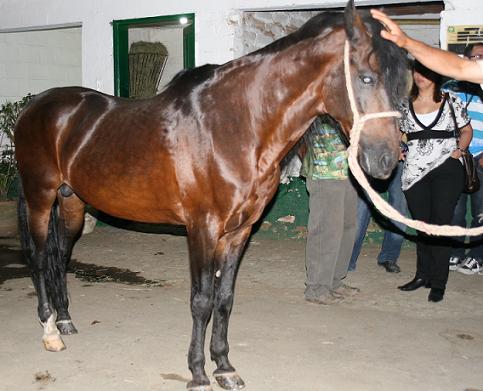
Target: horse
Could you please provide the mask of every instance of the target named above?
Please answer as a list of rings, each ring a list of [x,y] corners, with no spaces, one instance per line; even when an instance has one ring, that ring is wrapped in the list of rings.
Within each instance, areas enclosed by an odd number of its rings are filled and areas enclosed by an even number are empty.
[[[244,382],[229,360],[228,325],[233,303],[235,282],[241,257],[252,228],[275,193],[279,183],[280,161],[304,134],[316,116],[329,113],[339,124],[347,137],[353,124],[344,74],[343,48],[347,40],[350,48],[350,72],[358,110],[363,114],[389,111],[394,108],[405,88],[405,53],[380,37],[380,25],[357,11],[350,0],[344,11],[322,13],[309,20],[298,30],[252,53],[221,65],[210,64],[184,71],[175,77],[160,94],[148,99],[130,100],[79,87],[53,88],[34,97],[18,118],[15,130],[16,155],[21,184],[18,212],[22,243],[38,298],[38,315],[43,328],[43,342],[46,350],[59,351],[65,348],[61,336],[77,332],[70,315],[65,273],[75,243],[83,224],[85,204],[116,217],[147,223],[166,223],[186,226],[191,280],[190,304],[192,317],[192,333],[187,362],[193,378],[187,385],[189,390],[212,390],[205,369],[204,343],[208,322],[213,318],[210,348],[211,359],[216,363],[214,377],[222,388],[232,390],[244,388]],[[366,122],[361,132],[358,159],[367,174],[380,178],[389,176],[399,157],[399,135],[396,119],[385,117]]]

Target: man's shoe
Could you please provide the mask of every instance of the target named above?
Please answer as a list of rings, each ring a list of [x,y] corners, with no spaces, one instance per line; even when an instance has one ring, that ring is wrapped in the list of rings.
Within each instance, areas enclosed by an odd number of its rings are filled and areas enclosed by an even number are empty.
[[[449,270],[454,271],[456,270],[460,267],[461,263],[461,259],[457,257],[453,256],[452,256],[449,261]]]
[[[358,295],[360,293],[360,289],[355,287],[350,286],[345,284],[342,284],[341,286],[331,292],[336,296],[340,295],[344,296],[351,297]]]
[[[398,273],[401,271],[399,266],[395,263],[387,261],[384,262],[379,264],[385,268],[387,272],[392,273]]]
[[[424,286],[426,288],[430,288],[430,284],[427,280],[420,278],[414,278],[414,279],[407,283],[401,286],[398,286],[398,290],[399,289],[403,291],[412,291]]]
[[[483,272],[483,268],[481,262],[474,258],[466,258],[464,262],[462,264],[457,270],[457,271],[467,275],[480,274]]]
[[[313,298],[305,298],[306,301],[311,303],[323,305],[330,305],[338,303],[344,301],[344,297],[340,295],[335,295],[331,293],[328,294],[324,296]]]

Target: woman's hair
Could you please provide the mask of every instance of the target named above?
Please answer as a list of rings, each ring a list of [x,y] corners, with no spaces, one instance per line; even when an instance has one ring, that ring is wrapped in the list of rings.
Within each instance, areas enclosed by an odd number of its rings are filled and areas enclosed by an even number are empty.
[[[415,59],[413,66],[413,73],[417,72],[433,82],[434,84],[433,101],[437,103],[441,101],[442,99],[441,87],[443,83],[443,77],[439,74],[427,68]],[[419,96],[419,89],[413,79],[412,87],[409,96],[410,100],[413,101]]]

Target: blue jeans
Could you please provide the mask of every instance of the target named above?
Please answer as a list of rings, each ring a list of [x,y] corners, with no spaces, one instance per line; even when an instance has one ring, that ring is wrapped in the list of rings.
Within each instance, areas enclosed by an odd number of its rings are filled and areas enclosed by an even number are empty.
[[[479,222],[478,216],[483,213],[483,169],[479,164],[479,157],[483,156],[480,154],[479,156],[474,158],[478,176],[480,183],[480,189],[476,192],[472,194],[468,194],[462,193],[457,204],[452,222],[452,224],[464,227],[467,226],[466,220],[468,197],[470,198],[471,216],[471,228],[483,226],[483,221]],[[465,255],[465,237],[454,237],[457,241],[461,242],[461,245],[456,247],[452,252],[452,256],[462,259],[469,257],[483,260],[483,239],[481,236],[477,237],[474,236],[470,238],[470,250]]]
[[[407,227],[402,223],[391,220],[391,223],[397,228],[386,229],[384,233],[384,237],[381,250],[377,258],[379,265],[386,262],[397,263],[404,238],[402,234]],[[359,197],[357,209],[357,226],[356,237],[350,261],[348,270],[352,271],[356,269],[357,260],[360,254],[364,239],[371,216],[372,206],[366,197]],[[401,177],[404,162],[399,162],[394,174],[390,181],[387,191],[389,204],[402,214],[407,216],[407,205],[406,200],[401,188]]]

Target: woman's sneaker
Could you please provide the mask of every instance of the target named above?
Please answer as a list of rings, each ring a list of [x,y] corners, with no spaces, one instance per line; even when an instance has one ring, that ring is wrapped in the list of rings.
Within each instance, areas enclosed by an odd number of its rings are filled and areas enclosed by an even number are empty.
[[[453,256],[452,256],[449,261],[449,270],[453,271],[457,270],[460,266],[461,265],[461,261],[460,258]]]
[[[470,275],[475,274],[480,274],[480,272],[483,272],[482,263],[482,262],[474,258],[468,258],[464,259],[466,260],[462,263],[462,265],[456,270],[464,274]]]

